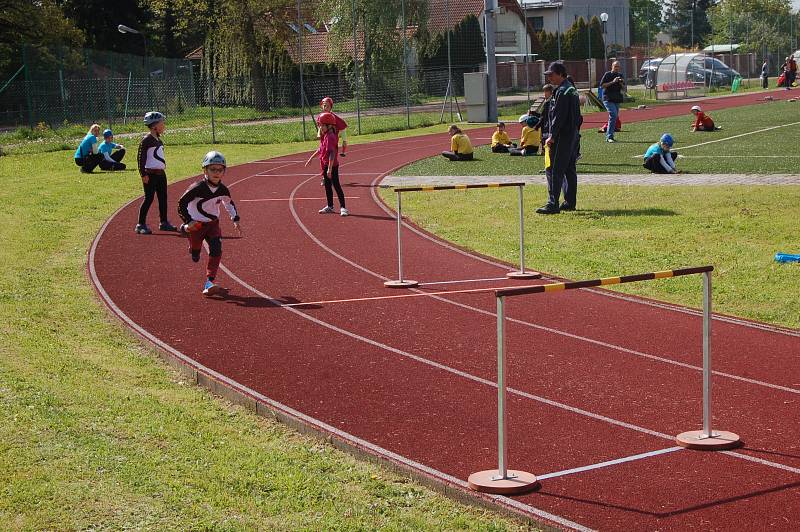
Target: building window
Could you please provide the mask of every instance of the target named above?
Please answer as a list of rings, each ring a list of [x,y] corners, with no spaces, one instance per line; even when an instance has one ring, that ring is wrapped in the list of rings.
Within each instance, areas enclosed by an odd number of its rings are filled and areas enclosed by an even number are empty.
[[[533,17],[528,17],[527,20],[533,31],[542,31],[544,28],[544,16],[535,16]]]
[[[517,43],[517,36],[516,32],[512,31],[499,31],[495,34],[496,36],[495,45],[499,47],[515,47]]]

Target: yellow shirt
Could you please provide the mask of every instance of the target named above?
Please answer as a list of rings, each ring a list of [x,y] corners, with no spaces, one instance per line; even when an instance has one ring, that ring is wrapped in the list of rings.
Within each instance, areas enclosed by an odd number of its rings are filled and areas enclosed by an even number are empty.
[[[541,131],[537,129],[537,130],[524,126],[522,129],[520,140],[521,147],[532,146],[536,146],[538,147],[541,143]]]
[[[511,144],[511,139],[506,131],[494,131],[491,142],[491,146],[494,147],[498,145],[506,145]]]
[[[473,148],[469,139],[464,133],[458,133],[453,135],[451,139],[451,151],[460,154],[469,154],[473,153]]]

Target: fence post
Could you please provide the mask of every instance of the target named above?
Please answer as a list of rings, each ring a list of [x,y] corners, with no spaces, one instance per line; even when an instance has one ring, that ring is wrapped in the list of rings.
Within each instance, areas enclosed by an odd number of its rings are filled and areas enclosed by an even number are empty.
[[[33,129],[35,125],[34,120],[31,93],[32,85],[30,77],[30,71],[27,59],[27,46],[25,43],[22,48],[24,74],[25,88],[26,102],[28,109],[29,128]]]
[[[302,37],[303,27],[301,21],[301,4],[300,0],[297,0],[296,8],[297,12],[298,40],[298,49],[300,61],[299,67],[300,83],[300,93],[302,121],[303,141],[307,140],[306,130],[305,107],[304,76],[303,69],[304,71],[304,63],[302,43]]]
[[[403,33],[403,62],[404,80],[405,102],[407,121],[407,127],[410,128],[410,110],[409,93],[408,82],[407,53],[406,23],[405,12],[405,0],[401,0],[402,31]]]
[[[360,84],[358,64],[357,39],[357,18],[356,1],[352,0],[353,35],[353,58],[355,82],[355,94],[357,118],[357,129],[359,136],[361,133],[361,120],[360,105],[359,82]]]
[[[209,76],[209,97],[211,117],[212,141],[212,145],[216,143],[215,115],[214,110],[214,90],[213,77]]]

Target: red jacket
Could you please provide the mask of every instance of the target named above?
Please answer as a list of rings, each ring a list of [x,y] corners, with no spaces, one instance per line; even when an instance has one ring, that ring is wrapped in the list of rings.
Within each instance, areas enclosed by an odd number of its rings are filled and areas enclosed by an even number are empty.
[[[698,112],[694,123],[692,127],[696,129],[702,126],[707,129],[713,129],[715,126],[713,120],[702,112]]]

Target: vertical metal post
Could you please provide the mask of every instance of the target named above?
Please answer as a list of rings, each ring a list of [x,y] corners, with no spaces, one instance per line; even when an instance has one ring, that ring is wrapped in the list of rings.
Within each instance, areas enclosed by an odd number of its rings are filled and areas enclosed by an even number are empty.
[[[361,122],[360,105],[359,82],[358,55],[357,50],[357,18],[356,1],[352,0],[353,34],[353,57],[355,80],[355,93],[357,117],[357,126],[358,134],[361,135]]]
[[[523,185],[518,186],[519,195],[519,233],[520,255],[520,273],[524,275],[525,269],[525,262],[524,255],[525,257],[524,244],[524,212],[523,189]]]
[[[498,475],[497,479],[504,479],[508,478],[507,465],[506,432],[506,411],[505,407],[506,397],[505,370],[505,344],[504,321],[504,296],[497,296],[497,339],[498,361]]]
[[[453,123],[453,101],[452,72],[451,49],[451,43],[452,25],[450,15],[449,0],[445,0],[446,21],[445,26],[447,29],[447,48],[448,70],[448,81],[445,98],[445,105],[449,97],[450,107],[450,122]],[[441,116],[439,121],[442,121]]]
[[[28,109],[28,118],[29,126],[32,130],[35,127],[33,111],[33,104],[31,96],[32,88],[32,83],[30,73],[30,67],[28,63],[27,52],[27,45],[23,43],[22,50],[25,88],[26,102]]]
[[[132,72],[129,71],[129,75],[126,93],[125,107],[124,109],[123,124],[126,124],[130,93],[131,89],[132,77]]]
[[[306,126],[304,88],[304,75],[303,77],[304,64],[302,44],[302,35],[303,27],[301,21],[301,4],[300,0],[297,0],[297,16],[298,38],[298,48],[300,60],[299,66],[300,78],[300,93],[302,117],[303,140],[306,141]]]
[[[402,31],[403,33],[403,59],[404,81],[405,100],[407,123],[407,127],[410,128],[410,106],[409,97],[408,78],[407,55],[408,57],[407,49],[407,45],[405,9],[405,0],[401,0]]]
[[[215,115],[214,106],[214,86],[213,77],[209,76],[209,96],[211,117],[212,137],[212,146],[216,141]]]
[[[561,53],[562,55],[561,46],[561,29],[560,8],[561,4],[556,4],[557,18],[557,40],[558,56],[558,60],[562,60]]]
[[[402,223],[402,219],[401,192],[397,191],[397,240],[398,262],[398,280],[401,284],[403,282],[402,259],[401,234]]]
[[[705,437],[712,438],[711,419],[711,310],[711,272],[703,272],[703,432]]]
[[[589,5],[587,5],[587,21],[586,19],[587,27],[587,33],[588,51],[588,55],[587,59],[592,59],[591,42],[591,20],[589,8]],[[591,72],[589,75],[591,76]]]
[[[487,77],[487,122],[497,122],[497,81],[496,66],[495,43],[495,13],[497,4],[496,0],[484,0],[484,29],[486,45]]]

